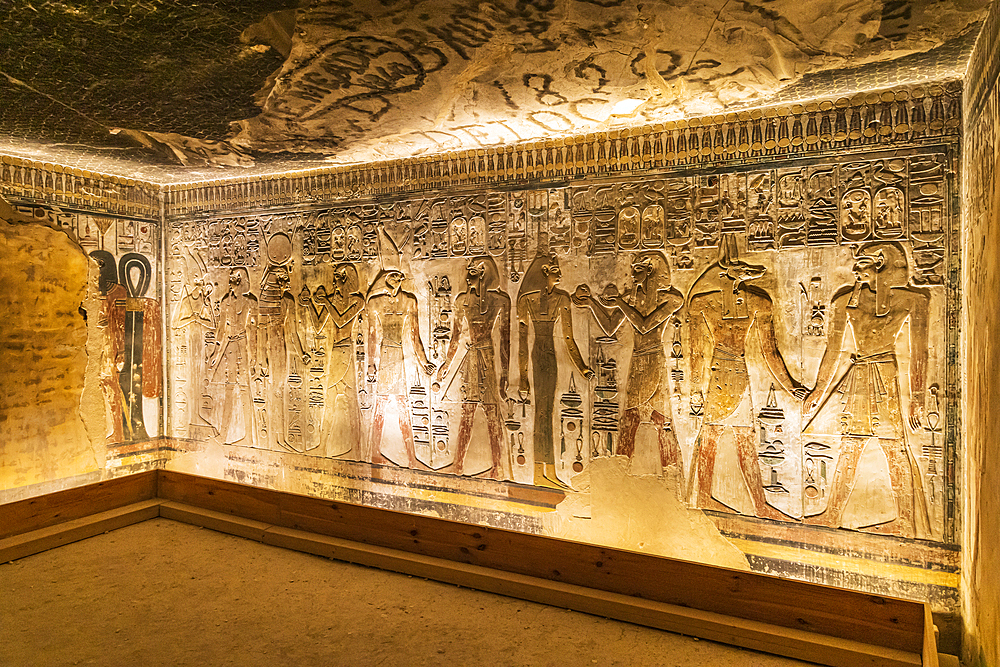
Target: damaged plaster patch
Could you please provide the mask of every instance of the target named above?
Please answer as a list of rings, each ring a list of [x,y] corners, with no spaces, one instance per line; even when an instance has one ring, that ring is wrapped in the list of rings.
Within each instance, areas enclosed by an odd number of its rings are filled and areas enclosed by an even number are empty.
[[[86,254],[65,234],[41,224],[10,220],[0,215],[0,310],[3,314],[0,330],[0,490],[40,483],[94,471],[99,467],[99,459],[81,415],[88,365],[87,344],[88,328],[80,309],[86,298],[89,264]]]
[[[743,553],[721,535],[711,520],[700,511],[688,509],[678,498],[672,481],[651,476],[633,476],[628,473],[628,460],[625,456],[594,459],[585,471],[573,479],[574,487],[580,489],[580,493],[570,493],[552,515],[546,517],[545,534],[560,538],[749,571],[749,566]]]

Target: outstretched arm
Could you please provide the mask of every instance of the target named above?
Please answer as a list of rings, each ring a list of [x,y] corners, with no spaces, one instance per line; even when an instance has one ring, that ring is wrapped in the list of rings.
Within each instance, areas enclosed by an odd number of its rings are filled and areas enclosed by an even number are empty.
[[[584,361],[578,346],[573,332],[572,313],[568,295],[560,299],[559,314],[562,326],[562,332],[572,361],[585,378],[591,378],[595,376],[594,371],[589,368]]]
[[[435,369],[434,364],[430,363],[428,359],[421,339],[419,323],[419,315],[416,297],[411,294],[406,294],[407,314],[411,336],[411,340],[413,348],[416,352],[423,370],[427,375],[431,375]]]
[[[642,315],[639,311],[619,297],[615,300],[615,304],[640,334],[646,334],[658,327],[665,321],[679,308],[684,299],[678,294],[668,293],[667,298],[662,302],[651,312],[647,315]]]
[[[624,320],[625,316],[621,310],[617,307],[610,311],[606,308],[592,296],[589,286],[584,284],[577,287],[572,299],[575,304],[581,306],[585,305],[590,308],[602,330],[608,335],[613,335]]]
[[[827,341],[827,346],[821,361],[814,388],[805,396],[807,412],[812,412],[817,408],[827,392],[843,345],[843,341],[846,330],[846,303],[850,295],[849,291],[833,300],[833,315]]]
[[[909,317],[910,331],[910,386],[911,390],[910,423],[914,429],[920,428],[925,396],[926,374],[928,344],[927,340],[928,322],[929,298],[927,294],[914,291],[912,295],[912,300]]]
[[[769,368],[782,387],[800,399],[805,398],[806,390],[801,383],[791,377],[783,358],[778,348],[773,323],[772,305],[769,300],[761,299],[755,317],[756,324],[762,353]]]
[[[379,361],[378,356],[379,343],[381,340],[381,324],[377,306],[378,298],[368,300],[368,374],[369,378],[374,377],[377,371]]]
[[[497,291],[493,294],[499,299],[500,304],[498,316],[500,320],[500,367],[499,389],[501,396],[501,400],[507,400],[507,393],[509,381],[510,350],[511,334],[511,304],[510,297],[504,292]]]
[[[259,356],[257,356],[258,347],[257,324],[259,319],[258,300],[251,292],[244,295],[248,299],[245,330],[248,342],[248,354],[251,355],[250,363],[252,375],[256,373]]]
[[[462,293],[455,299],[455,314],[453,317],[453,325],[448,348],[444,361],[438,370],[437,377],[437,381],[440,382],[446,377],[448,370],[458,350],[460,336],[462,332],[462,321],[465,316],[465,297],[467,293]]]
[[[528,348],[530,311],[529,294],[522,294],[517,301],[517,310],[519,341],[518,356],[519,384],[519,392],[524,400],[530,391],[530,383],[528,379],[528,366],[529,352]]]
[[[706,351],[714,348],[713,334],[705,313],[711,311],[709,306],[703,303],[704,299],[696,297],[691,301],[688,311],[692,382],[692,394],[697,391],[706,392],[709,378],[706,365]]]

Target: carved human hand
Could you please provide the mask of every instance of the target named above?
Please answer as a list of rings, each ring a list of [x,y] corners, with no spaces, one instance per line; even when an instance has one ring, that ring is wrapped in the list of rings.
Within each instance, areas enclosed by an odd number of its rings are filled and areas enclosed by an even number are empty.
[[[208,360],[210,368],[214,368],[218,362],[221,357],[219,353],[221,349],[221,342],[216,341],[211,353],[209,355]]]
[[[818,406],[822,397],[822,393],[817,391],[817,387],[812,390],[807,390],[803,398],[803,411],[805,415],[812,415],[818,408]]]
[[[809,389],[803,385],[793,380],[792,385],[791,393],[796,399],[801,401],[805,400],[807,396],[811,393]]]
[[[578,285],[572,296],[573,303],[577,305],[586,305],[588,301],[592,298],[592,294],[588,285],[582,284]]]
[[[922,426],[924,414],[923,399],[915,397],[911,401],[909,415],[909,425],[915,430],[919,430]]]
[[[601,303],[609,307],[617,305],[620,300],[620,294],[616,284],[614,283],[609,283],[604,289],[599,298]]]
[[[528,396],[530,393],[530,382],[526,377],[522,377],[520,380],[518,393],[522,402],[526,401]]]
[[[582,372],[583,377],[589,380],[596,378],[596,373],[592,369],[588,368],[584,368]]]
[[[423,369],[424,373],[428,376],[432,376],[437,368],[435,364],[429,361],[425,361],[423,365]]]

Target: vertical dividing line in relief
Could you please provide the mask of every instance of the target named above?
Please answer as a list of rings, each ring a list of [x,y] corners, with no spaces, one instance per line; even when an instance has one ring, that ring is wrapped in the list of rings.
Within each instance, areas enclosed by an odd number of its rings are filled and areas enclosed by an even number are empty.
[[[171,311],[168,305],[169,294],[167,290],[166,262],[167,250],[166,236],[167,232],[166,215],[166,195],[164,187],[159,187],[157,194],[159,205],[159,221],[160,229],[158,255],[158,265],[160,276],[160,294],[161,312],[160,316],[161,338],[161,384],[158,434],[164,439],[167,435],[167,427],[171,423],[168,418],[168,412],[171,401],[169,399],[171,389],[167,350],[168,344],[168,335],[167,319]]]

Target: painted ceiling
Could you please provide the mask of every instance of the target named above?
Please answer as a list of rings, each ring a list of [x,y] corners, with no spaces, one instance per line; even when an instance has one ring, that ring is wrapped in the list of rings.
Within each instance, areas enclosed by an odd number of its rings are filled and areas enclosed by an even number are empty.
[[[239,0],[219,1],[177,0],[21,0],[0,7],[0,153],[165,183],[264,173],[325,165],[388,159],[598,131],[759,106],[790,103],[924,81],[961,78],[989,1],[985,0],[505,0],[478,2],[470,0]]]

